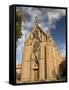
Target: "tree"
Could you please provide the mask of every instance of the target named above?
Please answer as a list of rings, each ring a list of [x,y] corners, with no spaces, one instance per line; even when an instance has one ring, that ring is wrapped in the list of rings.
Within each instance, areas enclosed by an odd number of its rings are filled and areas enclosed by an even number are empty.
[[[16,43],[19,37],[20,38],[22,34],[21,29],[22,17],[21,13],[17,11],[16,14]]]
[[[66,61],[67,60],[63,60],[59,66],[59,75],[62,80],[66,80],[67,74]]]

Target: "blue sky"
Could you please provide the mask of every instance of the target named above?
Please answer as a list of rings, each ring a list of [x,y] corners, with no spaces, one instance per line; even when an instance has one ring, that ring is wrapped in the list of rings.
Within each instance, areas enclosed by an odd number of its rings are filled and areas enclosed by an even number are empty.
[[[66,37],[65,39],[66,35],[65,37],[66,33],[65,35],[66,31],[65,22],[66,14],[66,10],[64,9],[57,9],[45,8],[41,8],[27,7],[16,7],[16,11],[19,11],[22,15],[22,25],[21,30],[23,34],[21,37],[21,38],[18,39],[17,46],[18,44],[16,51],[16,61],[17,65],[19,63],[21,63],[22,59],[22,52],[23,54],[22,50],[23,52],[24,42],[25,40],[28,36],[32,30],[32,27],[34,26],[35,20],[36,15],[38,18],[38,24],[42,29],[43,31],[49,35],[51,32],[51,35],[55,42],[57,46],[60,50],[63,56],[65,56],[65,52],[66,48],[65,41]]]
[[[65,57],[66,46],[66,42],[65,44],[66,40],[66,32],[65,19],[66,17],[65,16],[61,18],[56,24],[56,28],[52,30],[51,34],[56,44],[60,50],[63,56],[64,55]]]

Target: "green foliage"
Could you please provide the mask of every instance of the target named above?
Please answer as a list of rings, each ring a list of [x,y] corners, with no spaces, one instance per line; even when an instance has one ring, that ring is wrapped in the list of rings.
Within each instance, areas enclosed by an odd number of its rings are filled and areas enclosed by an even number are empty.
[[[67,76],[67,71],[66,64],[66,60],[63,60],[59,66],[59,73],[57,77],[57,78],[62,80],[66,80]]]
[[[21,28],[22,18],[21,13],[17,11],[16,14],[16,43],[19,37],[20,38],[22,34],[21,32]]]
[[[64,62],[63,60],[59,66],[59,71],[61,78],[66,79],[67,74],[66,65],[66,60],[64,60]]]

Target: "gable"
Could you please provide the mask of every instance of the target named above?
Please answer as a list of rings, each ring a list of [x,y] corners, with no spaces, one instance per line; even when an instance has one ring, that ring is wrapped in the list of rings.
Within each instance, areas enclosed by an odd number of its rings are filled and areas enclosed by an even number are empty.
[[[47,37],[47,36],[37,24],[33,27],[33,29],[28,38],[25,40],[25,44],[31,44],[34,39],[37,39],[41,41],[46,41]]]

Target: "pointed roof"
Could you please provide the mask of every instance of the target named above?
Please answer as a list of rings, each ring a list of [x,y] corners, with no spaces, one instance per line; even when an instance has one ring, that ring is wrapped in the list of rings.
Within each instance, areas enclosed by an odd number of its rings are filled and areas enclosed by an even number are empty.
[[[34,31],[39,29],[41,33],[42,32],[46,37],[47,35],[49,37],[40,27],[36,22],[32,29],[32,31],[26,40],[27,40]],[[36,28],[38,29],[35,29]]]
[[[44,35],[48,36],[41,28],[36,22],[35,26],[36,28],[40,28],[39,29]]]

